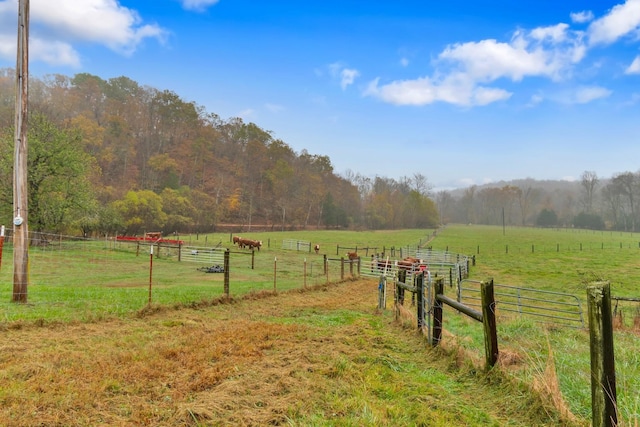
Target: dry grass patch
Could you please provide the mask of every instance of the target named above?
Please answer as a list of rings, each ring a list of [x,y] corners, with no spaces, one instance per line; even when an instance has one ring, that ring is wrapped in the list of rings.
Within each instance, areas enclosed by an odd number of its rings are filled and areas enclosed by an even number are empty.
[[[512,426],[557,425],[558,418],[539,409],[534,398],[493,387],[474,376],[452,370],[441,353],[428,351],[422,336],[395,323],[392,311],[377,312],[377,285],[369,281],[352,281],[337,285],[319,286],[309,290],[257,295],[238,300],[196,305],[190,308],[145,311],[128,319],[84,324],[62,324],[3,330],[0,348],[0,425],[23,426],[72,426],[105,425],[150,426],[379,425],[508,425]]]

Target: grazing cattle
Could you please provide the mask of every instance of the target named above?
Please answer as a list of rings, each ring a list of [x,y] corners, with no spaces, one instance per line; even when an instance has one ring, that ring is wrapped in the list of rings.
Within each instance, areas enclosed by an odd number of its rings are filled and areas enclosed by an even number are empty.
[[[357,253],[358,252],[348,252],[347,255],[348,259],[352,261],[355,260],[357,260],[359,257]]]
[[[245,248],[252,249],[256,248],[259,250],[262,245],[262,241],[260,241],[249,239],[243,238],[239,238],[238,242],[237,242],[239,247],[241,248]]]
[[[315,244],[314,249],[315,253],[318,254],[320,249],[320,245],[319,244]]]
[[[234,246],[236,244],[238,244],[238,246],[241,239],[241,237],[239,236],[233,236],[233,242]]]
[[[259,251],[262,245],[262,241],[250,240],[248,245],[250,249],[252,249],[257,248]]]

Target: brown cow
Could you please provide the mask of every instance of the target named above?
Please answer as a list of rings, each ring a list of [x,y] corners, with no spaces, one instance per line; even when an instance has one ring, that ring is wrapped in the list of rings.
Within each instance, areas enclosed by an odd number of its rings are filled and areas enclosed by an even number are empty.
[[[249,245],[248,243],[249,249],[253,249],[256,248],[259,250],[262,245],[262,241],[253,240],[249,240]]]
[[[319,244],[315,244],[314,249],[315,253],[318,254],[320,249],[320,245]]]
[[[244,238],[240,238],[238,242],[239,247],[241,248],[245,248],[252,249],[256,248],[259,250],[262,245],[262,241],[260,241]]]
[[[241,237],[239,236],[233,236],[233,244],[236,245],[234,244],[239,244],[239,243],[241,239]]]
[[[348,259],[352,261],[358,259],[359,257],[357,253],[358,252],[348,252],[347,255]]]

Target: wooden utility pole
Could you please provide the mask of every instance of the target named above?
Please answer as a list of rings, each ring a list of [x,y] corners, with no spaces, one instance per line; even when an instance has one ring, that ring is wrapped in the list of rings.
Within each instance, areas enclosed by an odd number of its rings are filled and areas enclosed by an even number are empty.
[[[17,50],[16,79],[15,124],[14,180],[13,187],[14,218],[13,235],[14,259],[13,294],[12,301],[26,303],[27,299],[28,277],[28,248],[29,244],[28,223],[27,160],[28,69],[29,9],[29,0],[19,0]]]

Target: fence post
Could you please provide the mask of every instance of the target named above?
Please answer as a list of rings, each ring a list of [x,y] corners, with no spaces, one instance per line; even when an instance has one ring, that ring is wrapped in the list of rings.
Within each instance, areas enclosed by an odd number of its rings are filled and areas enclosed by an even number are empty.
[[[482,312],[483,316],[483,322],[485,342],[485,347],[486,363],[487,367],[493,367],[497,361],[498,357],[498,348],[497,333],[495,311],[494,284],[493,279],[489,279],[489,281],[481,283]]]
[[[380,277],[378,289],[379,296],[378,303],[378,309],[384,310],[386,307],[386,277],[385,275],[381,275]]]
[[[274,283],[273,287],[274,293],[277,293],[277,257],[274,257],[274,279],[273,283]]]
[[[228,299],[229,297],[229,264],[230,252],[228,248],[224,253],[223,266],[224,264],[224,293],[226,298]]]
[[[251,256],[251,269],[254,270],[255,253],[255,251],[256,250],[252,249]]]
[[[328,285],[329,281],[329,274],[328,263],[328,259],[326,255],[324,257],[324,270],[326,277],[326,282]]]
[[[587,286],[587,298],[590,336],[592,407],[592,427],[612,427],[617,425],[616,400],[616,387],[614,358],[613,331],[611,307],[610,284],[606,282],[597,282]]]
[[[435,279],[435,295],[433,307],[433,333],[432,346],[437,346],[441,339],[442,331],[443,303],[438,299],[438,295],[442,295],[444,291],[444,279],[441,277]]]
[[[418,330],[421,331],[425,324],[425,318],[424,295],[424,280],[425,274],[422,272],[416,276],[416,288],[417,298],[416,302],[417,306],[417,322]]]
[[[344,266],[345,260],[344,262],[344,257],[341,257],[341,272],[340,279],[341,281],[344,280]]]

